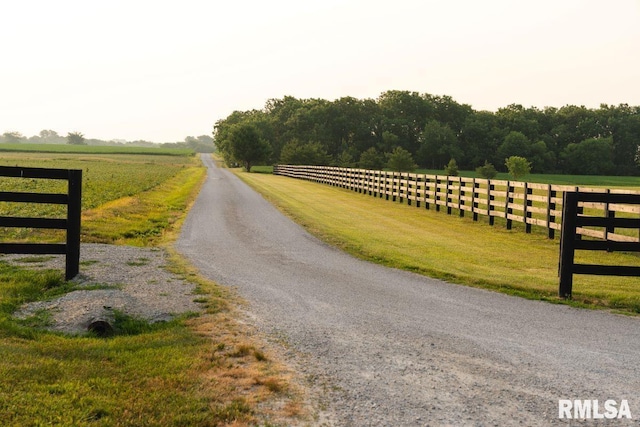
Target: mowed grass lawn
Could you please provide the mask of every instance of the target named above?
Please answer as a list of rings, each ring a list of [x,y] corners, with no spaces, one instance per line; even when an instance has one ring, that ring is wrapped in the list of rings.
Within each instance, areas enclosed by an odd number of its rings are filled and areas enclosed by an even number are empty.
[[[559,240],[549,240],[543,232],[527,234],[517,226],[511,232],[500,226],[490,226],[486,219],[474,223],[471,219],[390,201],[331,186],[279,176],[235,171],[239,176],[287,214],[320,238],[358,257],[393,267],[412,271],[458,284],[480,287],[534,299],[562,302],[558,297],[558,276]],[[586,306],[614,309],[629,313],[640,313],[640,278],[575,275],[572,304]],[[600,264],[640,265],[640,256],[631,254],[577,251],[576,262]]]
[[[18,320],[11,314],[25,302],[54,298],[77,289],[74,282],[64,282],[64,271],[29,269],[28,264],[40,257],[25,256],[20,268],[0,259],[0,426],[212,426],[287,425],[295,423],[305,414],[299,393],[291,386],[288,369],[280,363],[246,322],[239,322],[235,306],[240,302],[230,291],[200,277],[170,246],[205,176],[200,160],[193,156],[159,156],[148,152],[143,155],[121,154],[0,153],[0,164],[9,165],[83,169],[83,224],[82,241],[164,247],[171,254],[170,271],[198,284],[194,299],[202,304],[205,313],[186,316],[167,323],[153,325],[125,316],[118,316],[114,325],[116,335],[105,339],[97,336],[74,337],[42,330],[50,318],[45,311],[25,320]],[[0,177],[0,191],[56,191],[38,180],[5,180]],[[0,241],[39,241],[58,237],[36,230],[2,230]],[[27,206],[22,214],[43,215],[57,214],[48,205]],[[4,204],[2,216],[17,212]]]

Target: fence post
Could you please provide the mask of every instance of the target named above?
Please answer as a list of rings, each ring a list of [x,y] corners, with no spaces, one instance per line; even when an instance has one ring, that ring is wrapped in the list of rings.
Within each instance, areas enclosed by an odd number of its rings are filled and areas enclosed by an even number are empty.
[[[441,188],[440,186],[442,182],[442,181],[437,174],[436,176],[435,197],[436,208],[436,212],[440,212],[440,204],[437,202],[441,201],[441,191],[440,193]]]
[[[513,201],[513,200],[510,196],[512,187],[510,181],[507,181],[507,185],[506,200],[505,209],[506,229],[511,231],[512,227],[512,221],[513,220],[509,219],[509,215],[511,215],[513,211],[510,207],[510,205]]]
[[[459,217],[464,217],[464,211],[463,206],[465,205],[464,202],[463,197],[465,197],[465,192],[464,190],[465,184],[459,176],[458,178],[458,203]]]
[[[532,207],[532,201],[528,196],[533,194],[533,189],[529,187],[528,183],[525,181],[524,194],[524,210],[525,232],[527,233],[531,233],[532,225],[528,220],[532,218],[532,211],[528,208]]]
[[[614,219],[615,217],[615,210],[610,210],[609,202],[607,201],[605,204],[605,217],[609,219]],[[609,238],[609,234],[611,233],[615,233],[615,228],[611,225],[610,221],[606,228],[605,227],[604,236],[604,240],[608,240]],[[607,189],[605,194],[609,195],[610,193],[610,189]],[[613,251],[609,248],[608,247],[607,252],[611,252]]]
[[[478,214],[477,210],[479,209],[479,202],[478,204],[477,199],[479,196],[478,189],[480,184],[476,182],[476,178],[473,178],[473,183],[472,204],[472,211],[473,221],[478,221]]]
[[[559,271],[559,297],[566,299],[571,299],[575,247],[576,233],[576,219],[578,211],[578,192],[565,192],[563,196],[563,211],[562,218],[560,250]]]
[[[489,223],[492,227],[494,225],[495,219],[494,215],[492,215],[492,211],[496,210],[495,209],[494,205],[491,203],[495,200],[495,196],[493,193],[495,189],[495,185],[491,183],[491,179],[487,180],[487,186],[488,190],[487,194],[488,198],[488,205]]]
[[[450,188],[450,180],[449,176],[446,176],[446,200],[447,214],[451,215],[452,211],[452,208],[450,204],[451,202],[451,198],[450,196],[452,191]]]
[[[79,273],[80,245],[81,216],[82,170],[69,170],[68,183],[67,229],[66,249],[67,249],[65,274],[66,280],[70,280]]]
[[[425,207],[428,211],[430,209],[429,196],[430,188],[429,183],[430,181],[428,175],[425,175],[424,178],[425,181],[424,186]]]
[[[556,210],[556,203],[551,200],[557,197],[557,193],[553,188],[551,184],[548,185],[547,202],[547,216],[548,238],[553,240],[555,237],[555,230],[551,224],[555,222],[555,215],[552,214],[552,210]]]

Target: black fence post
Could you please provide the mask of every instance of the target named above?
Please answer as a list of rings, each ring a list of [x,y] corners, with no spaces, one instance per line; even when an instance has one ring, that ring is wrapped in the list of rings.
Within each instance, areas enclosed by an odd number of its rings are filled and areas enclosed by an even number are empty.
[[[532,230],[532,225],[530,221],[532,217],[532,213],[530,209],[533,205],[531,198],[529,196],[533,195],[533,189],[529,187],[529,183],[525,182],[524,193],[524,210],[525,232],[530,234]]]
[[[547,216],[548,238],[553,240],[555,237],[555,230],[552,226],[556,219],[554,214],[552,213],[556,208],[556,203],[551,200],[557,198],[557,192],[553,188],[551,184],[548,185],[547,200]]]
[[[495,221],[495,218],[492,211],[496,210],[492,202],[495,200],[495,196],[493,193],[495,189],[495,185],[491,183],[491,180],[488,180],[487,183],[488,192],[487,193],[488,200],[487,201],[488,207],[489,223],[492,227],[493,226]]]
[[[578,212],[578,192],[564,192],[563,199],[563,212],[562,217],[560,250],[559,271],[560,280],[559,285],[559,297],[570,300],[572,293],[573,273],[576,235],[576,219]]]
[[[66,263],[66,269],[65,274],[66,280],[70,280],[76,276],[79,272],[80,246],[81,216],[82,170],[69,170],[68,187],[68,198],[69,196],[67,211],[67,237],[66,244],[67,248]]]
[[[510,206],[515,200],[509,195],[513,192],[515,192],[515,187],[512,187],[511,182],[507,180],[507,187],[506,198],[505,209],[506,229],[511,231],[512,227],[512,219],[510,219],[510,214],[512,216],[513,210]]]

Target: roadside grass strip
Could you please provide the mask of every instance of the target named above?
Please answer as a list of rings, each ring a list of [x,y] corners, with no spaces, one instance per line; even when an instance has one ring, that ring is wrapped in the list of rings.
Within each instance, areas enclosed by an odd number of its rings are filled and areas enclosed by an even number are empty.
[[[309,420],[310,412],[293,374],[261,336],[242,317],[237,308],[243,303],[231,291],[201,277],[170,247],[206,175],[200,161],[191,157],[99,155],[87,158],[85,154],[45,155],[38,153],[16,156],[12,153],[0,153],[0,164],[79,169],[85,170],[86,205],[83,211],[82,241],[147,246],[164,246],[171,256],[169,271],[195,283],[198,291],[192,297],[203,306],[204,313],[186,315],[169,322],[153,324],[124,315],[117,316],[112,337],[74,336],[45,331],[51,315],[45,311],[23,320],[11,316],[21,304],[56,297],[77,289],[73,282],[65,282],[62,271],[31,268],[31,264],[42,261],[43,257],[23,258],[20,266],[11,265],[0,257],[0,411],[0,426],[40,425],[81,426],[219,426],[290,425]],[[35,230],[23,230],[21,234],[10,236],[25,241],[45,241],[57,237]],[[102,184],[115,190],[99,194]],[[135,266],[145,262],[141,259],[135,259]]]
[[[235,170],[238,176],[262,194],[282,211],[321,239],[360,258],[392,267],[411,271],[455,283],[489,289],[528,298],[595,308],[610,308],[626,313],[640,313],[640,288],[638,278],[576,275],[574,279],[573,301],[565,301],[558,298],[558,277],[559,239],[549,240],[541,231],[526,235],[517,225],[510,231],[497,224],[492,227],[486,222],[474,222],[470,219],[392,202],[336,187],[274,175],[248,173]],[[640,258],[635,254],[592,252],[577,252],[576,262],[593,264],[640,265]]]
[[[292,375],[262,343],[255,331],[245,324],[237,321],[238,315],[233,307],[238,302],[228,291],[197,276],[174,252],[170,269],[197,283],[206,312],[200,315],[187,315],[169,322],[152,324],[122,315],[116,317],[114,336],[105,339],[93,335],[78,337],[44,331],[39,326],[46,324],[46,315],[39,314],[37,319],[17,320],[10,315],[22,303],[50,297],[73,290],[73,286],[63,281],[61,273],[56,271],[32,271],[10,265],[0,260],[0,416],[0,425],[157,426],[178,425],[201,426],[290,425],[308,416],[301,395],[291,381]]]

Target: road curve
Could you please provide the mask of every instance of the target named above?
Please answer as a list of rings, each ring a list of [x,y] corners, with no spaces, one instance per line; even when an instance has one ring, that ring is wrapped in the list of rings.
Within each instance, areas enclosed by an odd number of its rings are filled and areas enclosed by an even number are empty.
[[[360,261],[317,240],[281,213],[231,173],[215,166],[208,154],[202,158],[208,169],[208,178],[186,220],[176,246],[205,276],[223,285],[235,287],[250,304],[248,310],[265,332],[285,339],[295,353],[303,356],[305,373],[326,390],[326,421],[341,426],[504,425],[554,425],[564,422],[558,419],[558,399],[598,399],[601,409],[606,399],[627,400],[634,421],[640,418],[640,319],[528,300],[452,284]],[[626,420],[599,420],[607,425],[630,425]]]

